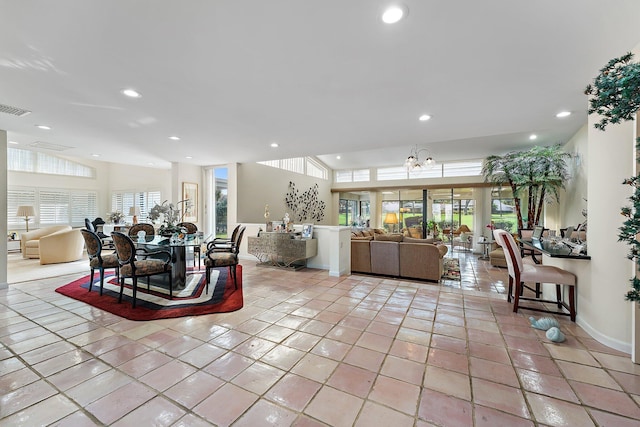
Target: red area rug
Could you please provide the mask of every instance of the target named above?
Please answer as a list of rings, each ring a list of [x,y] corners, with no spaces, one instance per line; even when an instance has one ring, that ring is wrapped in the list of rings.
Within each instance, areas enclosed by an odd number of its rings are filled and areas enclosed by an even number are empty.
[[[89,293],[89,275],[57,288],[56,292],[83,302],[95,307],[131,320],[148,320],[199,315],[240,310],[243,305],[242,280],[242,267],[238,264],[237,271],[238,290],[236,290],[228,268],[212,269],[208,295],[205,292],[205,276],[204,271],[192,271],[187,277],[187,283],[184,289],[173,291],[173,299],[169,299],[168,289],[159,285],[152,284],[147,290],[146,278],[139,279],[136,303],[136,308],[132,308],[132,292],[130,280],[126,280],[122,302],[118,304],[118,299],[120,287],[115,278],[115,274],[105,274],[103,295],[99,295],[99,274],[95,274],[93,288]]]

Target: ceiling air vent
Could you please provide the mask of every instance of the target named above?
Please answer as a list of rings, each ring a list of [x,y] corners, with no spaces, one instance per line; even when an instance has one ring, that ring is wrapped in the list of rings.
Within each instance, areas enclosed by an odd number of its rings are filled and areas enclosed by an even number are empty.
[[[0,105],[0,112],[18,116],[21,117],[27,115],[31,113],[31,111],[7,105],[1,104]]]
[[[28,145],[35,148],[37,148],[46,149],[56,151],[62,151],[74,148],[75,147],[66,146],[47,142],[41,141],[36,141]]]

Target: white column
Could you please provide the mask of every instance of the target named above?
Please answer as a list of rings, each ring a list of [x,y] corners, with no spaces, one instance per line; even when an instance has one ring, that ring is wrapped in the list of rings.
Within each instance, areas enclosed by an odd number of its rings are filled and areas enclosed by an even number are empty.
[[[4,238],[0,238],[0,261],[0,289],[4,289],[8,288],[7,275],[7,191],[7,134],[5,130],[0,130],[0,146],[4,147],[4,149],[0,151],[0,162],[3,166],[0,178],[0,236],[4,236]]]

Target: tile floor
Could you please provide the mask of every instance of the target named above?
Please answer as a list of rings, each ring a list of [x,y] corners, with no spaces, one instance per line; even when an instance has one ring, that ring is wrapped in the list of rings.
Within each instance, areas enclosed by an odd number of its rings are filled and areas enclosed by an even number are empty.
[[[640,366],[632,364],[628,355],[602,346],[561,315],[559,319],[568,340],[561,344],[550,343],[542,332],[529,327],[528,316],[541,314],[523,311],[515,316],[505,298],[506,273],[473,255],[452,253],[460,257],[462,281],[437,284],[359,275],[329,277],[326,271],[310,270],[287,272],[257,267],[249,260],[243,262],[245,307],[239,312],[145,322],[125,320],[55,293],[54,288],[76,278],[78,274],[12,285],[0,293],[0,425],[111,426],[151,425],[164,426],[466,426],[638,426],[640,422]]]

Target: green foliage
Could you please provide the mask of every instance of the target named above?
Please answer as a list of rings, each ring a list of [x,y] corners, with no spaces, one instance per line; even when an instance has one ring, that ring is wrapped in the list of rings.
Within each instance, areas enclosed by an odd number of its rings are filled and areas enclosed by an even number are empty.
[[[631,62],[634,54],[629,53],[619,58],[615,58],[608,62],[606,66],[600,70],[600,74],[595,78],[593,84],[587,86],[584,93],[592,96],[589,100],[588,114],[596,113],[602,116],[600,121],[594,125],[596,129],[604,130],[609,123],[614,124],[634,119],[636,113],[640,107],[640,64]]]
[[[547,147],[537,146],[525,151],[510,152],[502,156],[489,156],[485,160],[482,172],[486,181],[498,186],[507,183],[513,192],[518,228],[523,228],[523,219],[521,209],[521,201],[524,196],[528,199],[527,228],[531,228],[539,223],[545,203],[557,202],[559,198],[558,190],[562,188],[569,177],[566,161],[571,155],[565,152],[559,144]]]
[[[608,62],[606,66],[600,70],[600,74],[595,78],[593,84],[586,87],[585,94],[590,95],[588,114],[595,113],[601,115],[601,120],[594,125],[595,128],[604,131],[607,125],[635,119],[637,111],[640,107],[640,64],[631,62],[633,58],[633,53],[629,53],[619,58],[615,58]],[[631,206],[621,207],[621,214],[626,218],[619,230],[618,240],[627,243],[630,247],[627,257],[635,263],[636,267],[634,277],[630,280],[631,288],[625,295],[625,299],[631,301],[640,301],[640,280],[637,275],[640,267],[640,243],[637,238],[640,231],[640,175],[623,180],[623,185],[630,185],[633,189],[633,194],[629,198]],[[636,141],[636,153],[640,153],[640,137]],[[636,157],[637,162],[640,158]]]

